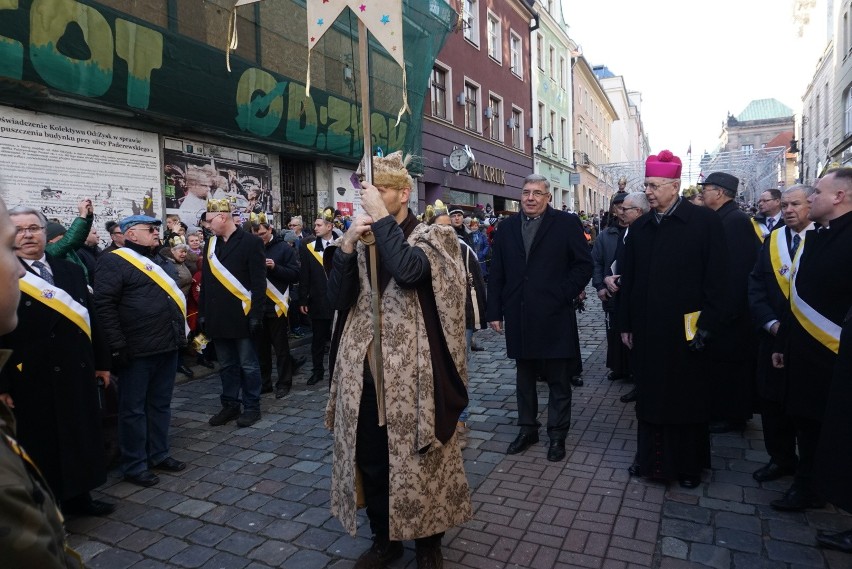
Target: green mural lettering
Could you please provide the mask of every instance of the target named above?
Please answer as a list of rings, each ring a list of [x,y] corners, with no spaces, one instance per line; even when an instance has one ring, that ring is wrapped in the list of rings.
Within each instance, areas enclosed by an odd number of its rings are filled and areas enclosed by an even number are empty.
[[[400,121],[399,125],[395,126],[396,122],[396,119],[392,117],[386,117],[388,122],[388,144],[389,148],[398,149],[405,149],[405,143],[408,123],[406,122]],[[411,152],[408,148],[405,150]]]
[[[288,90],[288,105],[285,136],[287,140],[301,145],[322,148],[317,142],[318,126],[318,115],[317,106],[312,98],[306,96],[305,86],[291,83]]]
[[[114,48],[112,32],[106,19],[94,8],[72,0],[34,0],[30,12],[30,55],[33,66],[44,81],[52,87],[75,94],[92,97],[104,95],[109,89],[112,81]],[[82,32],[84,41],[91,55],[88,60],[75,59],[61,53],[57,45],[66,33],[69,24],[77,24]]]
[[[22,79],[24,57],[23,44],[10,38],[0,36],[0,76],[2,76],[18,79]],[[0,10],[14,10],[18,8],[18,0],[0,0]]]
[[[127,62],[128,69],[127,90],[127,106],[143,109],[147,109],[149,104],[151,84],[151,74],[154,69],[160,69],[162,65],[163,43],[163,37],[161,33],[122,19],[117,19],[115,23],[115,47],[117,56]]]
[[[348,155],[352,153],[352,146],[354,130],[352,125],[353,111],[353,106],[351,102],[345,101],[329,95],[327,105],[327,112],[328,116],[327,125],[327,135],[326,146],[327,150],[340,154]]]
[[[371,114],[371,124],[373,151],[374,153],[377,147],[382,148],[385,153],[389,153],[393,150],[388,146],[387,117],[379,113],[375,112]]]
[[[236,122],[240,129],[261,136],[270,136],[278,127],[283,116],[283,94],[289,83],[279,82],[269,73],[256,68],[249,68],[241,75],[237,86],[236,99],[237,111]]]

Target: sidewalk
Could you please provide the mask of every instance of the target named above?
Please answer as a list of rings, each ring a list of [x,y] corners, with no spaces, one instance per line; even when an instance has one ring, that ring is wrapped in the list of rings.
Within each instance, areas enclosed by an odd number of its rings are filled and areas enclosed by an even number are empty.
[[[767,460],[757,418],[744,435],[713,437],[713,471],[705,473],[705,484],[692,491],[632,479],[627,472],[635,451],[634,408],[617,400],[630,386],[606,380],[603,320],[597,300],[590,299],[580,319],[585,386],[575,390],[573,423],[564,463],[546,462],[546,440],[519,455],[505,456],[505,448],[515,436],[514,364],[505,358],[504,338],[490,331],[477,332],[476,339],[487,350],[473,353],[471,365],[471,429],[464,457],[473,496],[475,520],[448,532],[444,540],[445,568],[524,568],[542,569],[583,567],[607,569],[682,568],[752,569],[851,568],[852,556],[814,547],[817,529],[841,530],[852,527],[852,518],[828,508],[805,514],[776,513],[767,505],[789,485],[789,479],[758,485],[750,473]],[[294,390],[283,400],[263,396],[263,420],[249,428],[209,427],[205,421],[218,410],[218,375],[178,385],[173,404],[173,455],[189,465],[179,476],[163,474],[159,485],[145,490],[122,482],[114,472],[102,492],[119,503],[116,512],[106,519],[86,518],[69,520],[70,541],[92,568],[163,567],[345,569],[369,544],[369,531],[363,513],[357,537],[350,537],[328,513],[331,435],[322,427],[327,385],[305,386],[311,370],[305,368],[296,376]],[[393,568],[414,568],[413,545],[407,542],[405,555]],[[545,407],[546,385],[539,388],[541,407]]]

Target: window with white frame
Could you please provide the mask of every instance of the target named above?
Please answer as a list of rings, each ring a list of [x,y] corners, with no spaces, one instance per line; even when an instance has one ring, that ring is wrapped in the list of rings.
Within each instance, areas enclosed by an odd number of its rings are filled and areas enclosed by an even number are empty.
[[[551,111],[550,116],[550,128],[549,135],[551,136],[550,140],[551,144],[551,153],[556,154],[557,152],[557,148],[556,135],[555,137],[556,132],[557,116],[556,112]]]
[[[741,151],[747,154],[751,154],[753,152],[754,148],[753,144],[743,144],[745,145],[741,145]]]
[[[510,32],[510,61],[511,71],[517,76],[523,78],[522,38],[513,32]]]
[[[479,123],[478,104],[479,90],[477,86],[469,82],[465,82],[465,127],[466,129],[478,132],[479,130]]]
[[[479,15],[478,11],[479,7],[477,0],[464,0],[463,8],[464,12],[463,14],[464,36],[467,40],[478,46],[479,44]]]
[[[852,86],[847,91],[845,103],[845,135],[852,134]]]
[[[537,64],[539,69],[543,71],[545,63],[544,62],[544,39],[542,35],[538,34],[536,36],[536,58]]]
[[[501,21],[497,16],[490,12],[488,14],[488,55],[497,62],[502,62],[502,38]]]
[[[503,135],[502,110],[503,104],[502,99],[492,94],[489,98],[490,119],[489,117],[489,135],[491,140],[502,142],[504,138]]]
[[[447,81],[447,71],[441,67],[435,66],[433,68],[431,80],[431,94],[432,116],[444,119],[448,118]]]
[[[555,80],[556,78],[555,48],[551,45],[549,48],[549,71],[551,79]]]
[[[545,121],[545,107],[544,103],[539,103],[538,106],[538,140],[540,145],[544,137]]]
[[[512,146],[517,149],[523,150],[523,114],[522,110],[516,107],[513,107],[512,112],[512,116],[510,124],[512,140]]]
[[[563,159],[567,158],[568,138],[568,131],[567,120],[562,117],[561,121],[559,137],[560,143],[561,156]]]
[[[559,61],[559,77],[558,79],[561,89],[566,90],[567,88],[566,75],[566,71],[565,58],[560,56]]]

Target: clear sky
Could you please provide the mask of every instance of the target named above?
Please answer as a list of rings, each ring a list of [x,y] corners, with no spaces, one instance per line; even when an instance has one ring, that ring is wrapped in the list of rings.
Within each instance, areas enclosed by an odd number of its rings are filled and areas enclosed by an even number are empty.
[[[776,98],[800,114],[802,97],[825,47],[827,22],[825,0],[818,0],[802,37],[798,37],[792,0],[714,0],[707,2],[692,0],[562,0],[564,18],[569,27],[569,34],[580,46],[591,65],[605,64],[616,74],[624,76],[627,89],[642,92],[641,110],[652,153],[668,148],[686,162],[686,153],[691,141],[693,160],[697,162],[704,150],[712,151],[717,147],[722,125],[728,114],[738,115],[752,99]]]

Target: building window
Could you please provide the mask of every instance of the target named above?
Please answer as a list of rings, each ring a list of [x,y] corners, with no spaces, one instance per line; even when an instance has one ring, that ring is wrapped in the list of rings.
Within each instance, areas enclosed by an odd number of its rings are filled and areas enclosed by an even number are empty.
[[[845,135],[849,135],[852,134],[852,86],[847,91],[845,105]]]
[[[489,12],[488,17],[488,54],[490,57],[498,62],[502,62],[502,42],[501,23],[499,18]]]
[[[543,103],[538,103],[538,117],[537,115],[538,123],[538,140],[540,145],[545,135],[544,132],[545,106]]]
[[[551,79],[555,80],[556,78],[555,52],[555,49],[552,45],[549,49],[549,70]]]
[[[463,15],[464,31],[464,37],[469,41],[475,45],[479,46],[479,23],[478,4],[477,0],[464,0],[464,11]]]
[[[824,108],[823,110],[824,124],[823,126],[828,127],[829,121],[828,103],[829,95],[828,97],[829,90],[829,86],[826,81],[824,88],[824,92],[826,96],[823,98]]]
[[[502,100],[492,94],[489,98],[489,106],[491,115],[489,119],[489,135],[492,141],[503,141],[503,125],[501,117],[503,116],[502,109]]]
[[[742,145],[740,149],[743,152],[747,154],[751,154],[753,152],[754,148],[752,144],[748,144],[746,145]]]
[[[512,136],[512,146],[517,149],[523,150],[523,122],[522,120],[523,114],[520,109],[513,107],[512,112],[511,126]]]
[[[544,39],[542,35],[538,34],[536,36],[536,59],[539,70],[544,70]]]
[[[561,120],[559,141],[560,139],[561,158],[566,159],[567,158],[568,136],[568,130],[567,121],[564,117]]]
[[[444,119],[448,119],[446,90],[447,82],[447,71],[438,67],[434,67],[432,73],[431,84],[432,116]]]
[[[565,61],[564,57],[560,57],[559,62],[559,77],[558,79],[561,89],[566,90],[567,86],[565,70],[566,70]]]
[[[551,137],[550,141],[551,143],[551,153],[556,154],[558,150],[557,151],[556,135],[556,125],[557,117],[556,112],[551,111],[550,116],[550,129],[549,134]]]
[[[523,78],[522,42],[521,37],[512,32],[510,34],[510,61],[511,71],[517,76]]]
[[[478,115],[478,87],[472,84],[465,82],[465,127],[469,130],[479,132],[478,123],[479,118]]]

